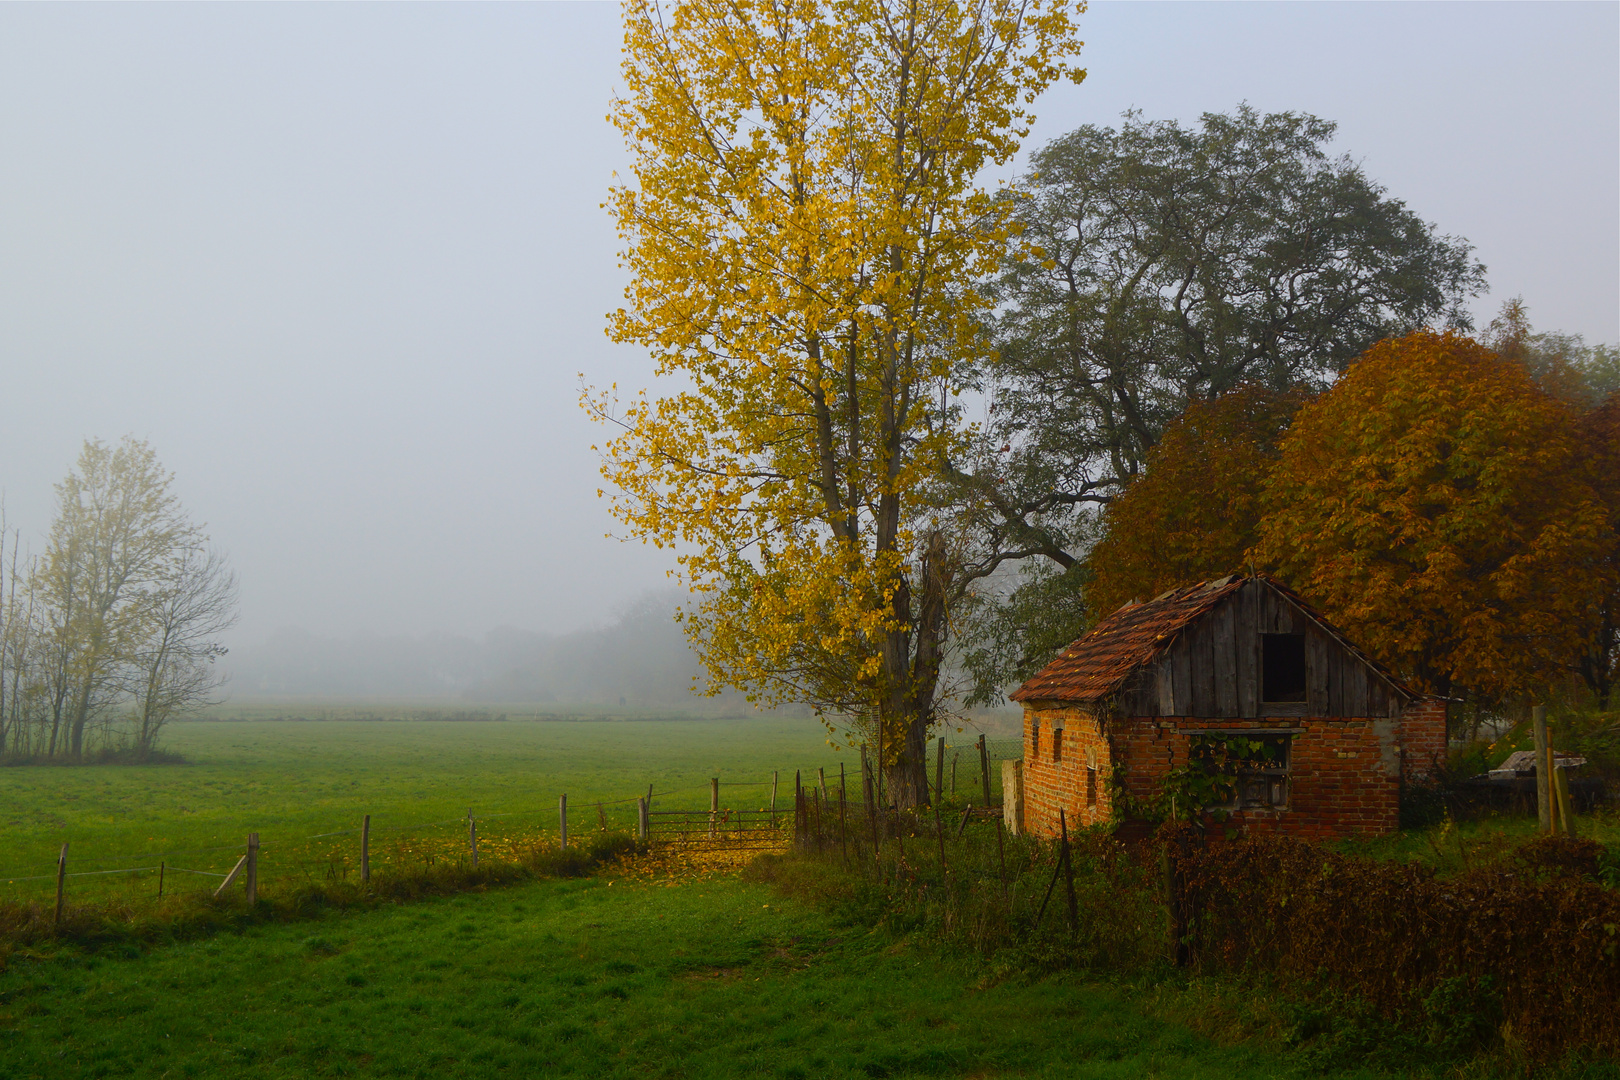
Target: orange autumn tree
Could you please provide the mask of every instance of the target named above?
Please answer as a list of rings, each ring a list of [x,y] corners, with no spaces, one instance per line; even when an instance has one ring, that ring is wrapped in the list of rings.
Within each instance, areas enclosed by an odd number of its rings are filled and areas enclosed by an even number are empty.
[[[1575,415],[1535,386],[1526,369],[1457,334],[1423,331],[1373,346],[1330,392],[1302,409],[1285,437],[1266,491],[1271,510],[1261,524],[1257,557],[1320,606],[1358,642],[1427,691],[1490,700],[1534,692],[1570,676],[1613,541],[1610,517],[1596,488]]]
[[[1133,598],[1146,599],[1177,585],[1245,570],[1261,517],[1263,485],[1277,458],[1279,442],[1291,419],[1310,396],[1306,390],[1278,392],[1250,382],[1212,399],[1194,402],[1146,455],[1146,469],[1104,512],[1105,534],[1089,555],[1092,582],[1088,591],[1092,615],[1101,617]]]
[[[1608,709],[1616,680],[1620,677],[1620,390],[1610,394],[1602,404],[1581,417],[1581,431],[1591,473],[1607,506],[1612,539],[1601,571],[1594,576],[1595,583],[1588,600],[1591,609],[1587,622],[1587,635],[1578,659],[1578,670],[1600,709]]]

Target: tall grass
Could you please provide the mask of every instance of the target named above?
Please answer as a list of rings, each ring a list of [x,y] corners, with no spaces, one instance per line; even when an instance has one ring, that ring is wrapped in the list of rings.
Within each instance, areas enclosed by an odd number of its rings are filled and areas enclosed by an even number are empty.
[[[989,971],[1002,974],[1067,969],[1142,972],[1165,965],[1168,919],[1154,887],[1155,871],[1134,857],[1104,829],[1087,829],[1070,837],[1070,866],[1063,867],[1061,844],[1028,836],[1008,837],[998,821],[979,819],[961,830],[959,819],[934,818],[926,813],[894,813],[887,817],[884,839],[873,849],[870,822],[850,826],[847,837],[812,839],[804,850],[760,857],[743,873],[746,878],[773,884],[784,893],[814,902],[853,922],[929,939],[945,948],[979,954],[990,960]],[[1071,880],[1076,918],[1069,917]]]

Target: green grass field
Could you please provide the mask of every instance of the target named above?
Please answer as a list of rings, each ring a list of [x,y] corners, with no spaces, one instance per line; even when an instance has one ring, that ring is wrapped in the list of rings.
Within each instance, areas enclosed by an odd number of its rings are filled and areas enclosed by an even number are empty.
[[[602,800],[611,825],[627,829],[634,821],[633,799],[653,785],[661,808],[707,807],[709,778],[720,777],[725,805],[765,806],[773,770],[780,771],[784,798],[790,802],[793,769],[836,768],[852,756],[829,748],[825,730],[812,719],[751,718],[731,720],[629,720],[586,722],[375,721],[187,723],[170,728],[164,746],[187,760],[177,765],[16,766],[0,768],[0,899],[39,896],[55,887],[51,875],[62,842],[69,842],[70,870],[95,872],[158,864],[222,873],[237,859],[249,830],[261,834],[263,875],[323,872],[357,860],[360,818],[372,815],[373,857],[380,864],[430,851],[449,858],[465,851],[467,811],[478,819],[481,851],[498,853],[503,843],[557,832],[557,796],[567,793],[574,830],[597,827],[596,801]],[[75,895],[155,888],[154,874],[70,878]],[[209,879],[169,875],[168,888],[201,888]]]
[[[978,965],[845,925],[758,885],[728,878],[663,886],[597,879],[536,884],[250,931],[151,951],[31,962],[14,959],[0,978],[0,1074],[9,1078],[139,1077],[785,1077],[1284,1077],[1298,1072],[1282,1052],[1253,1041],[1224,1047],[1154,1010],[1154,995],[1070,979],[986,982]]]

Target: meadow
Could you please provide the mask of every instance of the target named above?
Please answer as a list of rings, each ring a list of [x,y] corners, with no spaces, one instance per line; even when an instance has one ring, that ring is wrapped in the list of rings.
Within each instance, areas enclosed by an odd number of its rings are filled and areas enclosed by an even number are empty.
[[[12,961],[0,978],[0,1075],[17,1078],[135,1077],[466,1077],[513,1076],[825,1078],[913,1077],[1236,1078],[1303,1075],[1280,1047],[1252,1041],[1222,1044],[1174,1015],[1183,993],[1057,977],[1036,981],[987,979],[977,961],[850,925],[765,887],[733,878],[636,883],[601,877],[541,883],[280,925],[155,949]]]
[[[357,861],[360,819],[371,814],[374,866],[395,858],[457,857],[467,852],[467,814],[479,821],[480,852],[497,855],[504,845],[556,835],[558,795],[568,794],[574,832],[599,827],[598,800],[611,827],[631,828],[635,797],[654,787],[657,808],[708,808],[710,777],[720,777],[725,805],[768,806],[773,769],[780,773],[784,805],[791,804],[793,770],[849,765],[852,755],[829,748],[826,730],[810,719],[747,719],[564,721],[366,721],[200,722],[173,725],[163,747],[184,759],[178,764],[0,767],[0,899],[38,897],[54,889],[54,867],[62,842],[69,842],[70,872],[104,872],[159,864],[222,873],[240,856],[247,832],[261,834],[262,877],[351,873]],[[154,891],[156,872],[70,878],[74,895]],[[166,875],[166,888],[200,888],[212,879],[180,873]]]
[[[597,832],[596,799],[613,826],[629,826],[627,803],[651,783],[664,807],[707,808],[710,777],[721,777],[724,805],[767,803],[772,769],[782,774],[781,807],[789,806],[792,771],[852,764],[806,719],[529,721],[269,720],[176,725],[167,744],[184,763],[0,768],[0,867],[48,869],[64,837],[76,870],[127,863],[229,868],[248,829],[261,832],[264,888],[275,900],[252,917],[236,896],[189,930],[41,939],[0,952],[0,1077],[416,1076],[859,1077],[1254,1077],[1382,1075],[1353,1054],[1300,1052],[1293,1006],[1234,981],[1190,979],[1157,962],[1044,964],[1041,940],[990,962],[960,933],[937,933],[942,900],[927,874],[933,847],[915,840],[898,854],[912,869],[875,879],[798,856],[735,873],[736,860],[607,859],[590,877],[548,878],[546,871],[462,878],[455,895],[383,892],[356,903],[357,820],[372,813],[374,864],[384,876],[422,856],[464,860],[469,802],[491,866],[510,866],[520,838],[554,838],[557,792],[569,793],[578,835]],[[1034,906],[1052,852],[1021,842],[1002,850],[983,824],[952,844],[952,864],[965,880],[1012,871],[1021,905]],[[1499,843],[1483,823],[1406,834],[1358,847],[1367,855],[1465,865]],[[1077,941],[1092,951],[1157,949],[1156,910],[1139,914],[1097,895],[1119,926],[1088,916]],[[153,911],[153,874],[71,877],[68,897]],[[44,900],[55,885],[0,877],[1,899]],[[347,881],[311,906],[287,900],[322,876]],[[205,893],[218,879],[169,875],[169,889]],[[1614,1078],[1612,1065],[1597,1062],[1560,1075]],[[1083,888],[1107,890],[1114,878],[1089,870]],[[1583,827],[1612,833],[1614,822],[1591,820]]]

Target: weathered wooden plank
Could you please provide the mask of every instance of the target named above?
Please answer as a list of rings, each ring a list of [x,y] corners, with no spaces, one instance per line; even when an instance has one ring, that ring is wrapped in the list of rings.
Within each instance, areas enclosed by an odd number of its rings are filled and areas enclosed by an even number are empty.
[[[1355,717],[1364,717],[1368,715],[1368,683],[1369,674],[1365,666],[1360,663],[1350,654],[1344,653],[1344,666],[1346,670],[1345,689],[1345,715]]]
[[[1216,700],[1213,621],[1207,616],[1183,635],[1187,642],[1191,677],[1192,715],[1206,717],[1219,715]]]
[[[1306,634],[1307,699],[1312,715],[1329,715],[1330,708],[1329,687],[1329,655],[1339,650],[1339,644],[1320,631],[1312,630]]]
[[[1341,717],[1348,715],[1345,710],[1344,689],[1346,664],[1344,651],[1338,648],[1328,649],[1329,669],[1329,701],[1328,716]]]
[[[1175,643],[1169,651],[1167,659],[1170,664],[1174,710],[1170,715],[1194,715],[1191,711],[1191,656],[1184,637]]]
[[[1156,693],[1157,710],[1153,715],[1166,716],[1175,716],[1175,702],[1170,664],[1167,657],[1160,659],[1154,666],[1153,676]]]
[[[1214,712],[1210,715],[1231,717],[1238,715],[1236,642],[1235,637],[1236,612],[1234,603],[1229,601],[1220,606],[1207,620],[1212,641],[1215,689]]]
[[[1261,594],[1269,591],[1264,585],[1251,581],[1240,592],[1233,606],[1235,615],[1234,635],[1237,675],[1238,715],[1245,718],[1258,717],[1259,691],[1259,615]]]

